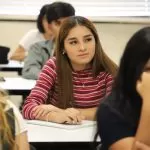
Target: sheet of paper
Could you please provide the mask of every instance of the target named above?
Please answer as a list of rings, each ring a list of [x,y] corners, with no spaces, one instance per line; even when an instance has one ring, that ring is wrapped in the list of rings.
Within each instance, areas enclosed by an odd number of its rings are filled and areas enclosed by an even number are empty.
[[[93,121],[83,120],[81,124],[75,125],[61,124],[50,122],[43,121],[37,120],[26,120],[27,124],[32,124],[36,125],[45,126],[59,128],[70,130],[75,129],[87,127],[91,126],[95,126],[96,125],[96,121]]]

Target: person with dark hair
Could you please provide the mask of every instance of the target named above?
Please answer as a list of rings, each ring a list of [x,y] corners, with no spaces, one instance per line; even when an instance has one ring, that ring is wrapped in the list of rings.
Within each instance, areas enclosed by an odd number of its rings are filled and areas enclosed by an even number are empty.
[[[108,57],[104,52],[101,46],[98,35],[97,31],[92,22],[85,18],[80,16],[72,16],[65,20],[60,29],[56,42],[56,56],[49,59],[43,67],[35,86],[26,100],[23,107],[23,114],[24,118],[29,119],[33,119],[49,121],[59,123],[77,124],[82,122],[83,119],[90,120],[95,120],[95,113],[100,102],[105,97],[110,93],[114,75],[116,74],[117,67]]]
[[[126,46],[120,62],[120,66],[116,77],[114,83],[111,94],[101,103],[97,112],[97,135],[99,135],[101,139],[102,145],[102,150],[134,150],[143,145],[136,145],[135,143],[138,141],[150,147],[150,128],[149,130],[150,122],[150,91],[150,27],[145,27],[136,32],[129,40]]]
[[[48,9],[49,4],[47,4],[43,6],[40,10],[40,12],[37,18],[37,22],[36,20],[37,25],[37,29],[33,29],[31,30],[23,36],[23,37],[20,41],[18,46],[15,51],[10,51],[9,55],[8,56],[9,59],[12,60],[23,61],[28,54],[29,49],[30,51],[31,45],[32,45],[37,42],[48,40],[52,39],[53,37],[52,33],[48,26],[47,18],[46,17],[46,13]]]
[[[53,40],[49,40],[35,43],[31,47],[27,57],[26,58],[24,62],[24,66],[22,71],[22,75],[24,78],[31,79],[37,79],[40,72],[45,63],[53,54],[55,47],[54,42],[55,44],[55,38],[56,38],[59,31],[59,29],[64,20],[70,16],[74,16],[75,14],[75,10],[71,4],[63,2],[55,2],[51,4],[50,4],[48,8],[46,16],[48,24],[48,27],[51,31],[53,36]]]
[[[70,16],[74,16],[75,15],[75,11],[74,7],[70,4],[68,3],[62,2],[58,1],[60,2],[55,2],[50,5],[47,12],[47,20],[50,25],[51,30],[55,36],[56,37],[59,32],[58,33],[60,26],[65,19]]]

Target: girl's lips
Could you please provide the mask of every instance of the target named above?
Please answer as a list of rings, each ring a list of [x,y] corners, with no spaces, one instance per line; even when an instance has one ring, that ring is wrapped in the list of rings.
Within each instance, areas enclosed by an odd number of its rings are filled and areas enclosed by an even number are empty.
[[[82,57],[80,56],[84,56],[88,55],[88,53],[84,53],[84,54],[77,55],[79,56]]]

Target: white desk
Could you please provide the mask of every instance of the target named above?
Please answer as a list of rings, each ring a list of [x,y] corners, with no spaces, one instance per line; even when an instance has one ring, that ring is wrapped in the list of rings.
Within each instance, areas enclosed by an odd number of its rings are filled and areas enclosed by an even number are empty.
[[[36,83],[36,80],[31,80],[25,79],[21,77],[4,77],[5,81],[1,81],[0,84],[0,88],[1,88],[8,91],[10,93],[8,94],[17,95],[25,95],[29,94],[29,93]]]
[[[96,125],[88,127],[80,128],[69,130],[60,128],[52,127],[43,126],[30,124],[27,124],[28,130],[28,136],[29,142],[93,142],[94,137],[95,133]]]
[[[17,71],[19,75],[20,74],[21,74],[22,69],[24,65],[24,62],[22,62],[10,60],[8,64],[0,64],[0,70],[3,71]]]

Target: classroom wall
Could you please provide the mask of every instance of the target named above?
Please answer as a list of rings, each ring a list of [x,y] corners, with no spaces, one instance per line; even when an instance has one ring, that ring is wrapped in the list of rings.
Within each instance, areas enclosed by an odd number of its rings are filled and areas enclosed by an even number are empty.
[[[97,28],[103,48],[110,57],[118,64],[120,59],[120,57],[124,48],[124,46],[127,41],[132,34],[139,29],[148,25],[144,24],[124,23],[95,23],[96,28]],[[0,21],[0,45],[5,45],[10,47],[12,51],[13,50],[14,50],[18,44],[19,41],[24,34],[31,29],[36,27],[36,26],[35,22],[23,21],[7,21],[3,20],[5,21]]]

